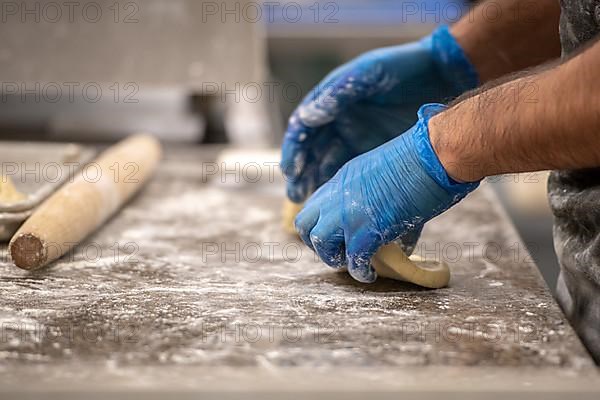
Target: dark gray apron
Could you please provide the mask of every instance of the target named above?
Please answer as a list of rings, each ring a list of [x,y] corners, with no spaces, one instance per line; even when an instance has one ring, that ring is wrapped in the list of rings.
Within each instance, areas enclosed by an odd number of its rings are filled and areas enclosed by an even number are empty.
[[[567,316],[596,361],[600,364],[600,168],[582,170],[554,171],[550,176],[548,184],[550,204],[555,218],[554,231],[554,244],[561,266],[557,290],[558,300]],[[563,57],[567,57],[595,39],[600,32],[600,0],[561,0],[562,12],[560,23],[560,33]]]

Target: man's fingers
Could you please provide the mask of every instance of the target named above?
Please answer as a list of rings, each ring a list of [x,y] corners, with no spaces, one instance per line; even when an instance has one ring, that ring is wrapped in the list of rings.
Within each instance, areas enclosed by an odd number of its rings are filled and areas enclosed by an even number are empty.
[[[319,150],[314,141],[324,134],[319,128],[334,120],[340,109],[327,106],[324,110],[319,110],[324,101],[329,102],[335,100],[330,97],[333,89],[341,84],[336,83],[349,66],[342,66],[327,77],[308,94],[289,119],[283,142],[281,167],[286,179],[291,180],[299,178],[304,170],[310,150]],[[327,115],[316,116],[325,112]]]
[[[331,267],[336,268],[341,268],[346,265],[345,248],[343,231],[337,222],[326,217],[321,217],[310,233],[310,239],[315,251],[321,260]]]
[[[348,70],[333,81],[324,83],[322,87],[312,93],[313,98],[299,106],[297,111],[301,122],[308,127],[318,127],[334,121],[338,114],[347,107],[360,101],[376,93],[381,87],[384,74],[382,65],[378,63],[369,63],[359,64]]]
[[[282,148],[282,156],[280,166],[285,178],[289,180],[293,180],[300,176],[303,169],[306,164],[307,153],[309,149],[310,144],[308,140],[308,136],[314,136],[312,128],[305,127],[300,121],[296,111],[290,118],[286,132],[284,136]]]
[[[315,206],[308,205],[303,208],[297,216],[294,223],[296,229],[302,241],[310,248],[314,250],[312,243],[310,239],[310,233],[313,229],[317,222],[319,218],[319,208]]]
[[[371,230],[363,227],[356,232],[350,237],[346,236],[346,255],[348,267],[348,271],[355,280],[365,283],[373,283],[377,278],[377,274],[371,264],[371,259],[382,244],[380,236]]]
[[[300,148],[300,144],[286,143],[282,155],[282,168],[286,167],[290,169],[292,173],[284,175],[287,182],[288,197],[295,202],[302,202],[335,174],[340,167],[350,158],[350,149],[342,143],[336,135],[332,124],[318,129],[320,134],[309,143],[301,144],[305,147]],[[291,162],[293,149],[297,150],[296,156],[299,160]]]
[[[310,92],[290,117],[282,148],[281,168],[288,182],[288,192],[293,201],[302,201],[310,192],[305,191],[308,186],[318,187],[329,178],[318,178],[313,182],[302,182],[305,171],[308,164],[315,161],[320,165],[319,152],[323,152],[331,147],[320,141],[322,136],[326,136],[333,128],[326,129],[328,124],[336,120],[341,111],[375,93],[381,88],[384,74],[382,65],[374,61],[364,62],[355,61],[344,65],[333,72],[314,88]],[[333,171],[323,171],[332,176],[340,165],[334,163],[323,165]],[[340,144],[350,146],[349,142]]]

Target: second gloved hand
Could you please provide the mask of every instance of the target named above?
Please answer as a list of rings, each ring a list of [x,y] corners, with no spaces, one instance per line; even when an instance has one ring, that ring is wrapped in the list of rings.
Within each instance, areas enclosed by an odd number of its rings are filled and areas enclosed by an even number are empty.
[[[445,108],[441,105],[425,105],[418,111],[419,119],[416,125],[400,136],[369,152],[355,158],[344,165],[333,178],[313,194],[295,220],[296,227],[303,241],[314,250],[325,263],[336,268],[347,266],[350,274],[357,280],[363,282],[374,282],[377,276],[370,262],[371,258],[382,245],[400,238],[404,241],[415,232],[419,232],[427,221],[449,208],[477,187],[478,183],[457,183],[449,177],[435,154],[429,139],[428,122],[431,117]],[[408,246],[415,243],[404,243]]]
[[[442,102],[476,86],[478,82],[477,73],[447,27],[440,27],[431,35],[419,41],[402,45],[378,49],[366,53],[335,70],[312,90],[291,116],[282,147],[282,168],[287,180],[288,197],[295,202],[301,202],[321,185],[333,176],[345,162],[396,137],[414,124],[416,112],[423,103]]]

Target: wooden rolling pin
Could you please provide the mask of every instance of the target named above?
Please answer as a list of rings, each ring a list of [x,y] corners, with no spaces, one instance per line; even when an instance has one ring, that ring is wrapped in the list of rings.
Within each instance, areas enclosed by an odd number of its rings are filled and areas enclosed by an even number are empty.
[[[101,153],[97,159],[80,170],[74,179],[62,187],[41,204],[14,235],[9,244],[9,248],[12,259],[18,267],[28,270],[38,269],[59,258],[98,228],[134,194],[138,191],[154,172],[161,157],[161,147],[159,142],[150,135],[133,135]]]

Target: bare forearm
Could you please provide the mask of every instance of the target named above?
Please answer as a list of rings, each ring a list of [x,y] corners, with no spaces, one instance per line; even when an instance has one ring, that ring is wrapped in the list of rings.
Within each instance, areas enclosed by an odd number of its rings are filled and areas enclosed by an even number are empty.
[[[494,0],[483,2],[458,22],[450,30],[477,69],[482,82],[486,82],[507,74],[540,64],[560,56],[559,24],[560,9],[559,0]]]
[[[460,181],[472,181],[493,175],[551,169],[587,168],[600,166],[600,80],[596,77],[600,67],[600,43],[596,42],[593,46],[564,63],[502,84],[465,99],[449,109],[430,120],[430,137],[436,153],[451,176]]]

